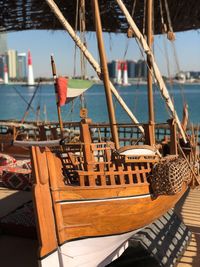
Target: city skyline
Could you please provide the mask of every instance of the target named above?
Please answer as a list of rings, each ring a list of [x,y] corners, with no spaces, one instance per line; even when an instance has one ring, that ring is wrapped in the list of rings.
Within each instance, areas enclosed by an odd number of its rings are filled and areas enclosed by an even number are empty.
[[[19,52],[13,49],[9,49],[4,52],[4,53],[0,55],[0,79],[3,80],[6,72],[8,74],[8,78],[12,80],[27,80],[27,72],[28,74],[27,67],[28,69],[27,62],[27,57],[26,53],[17,53]]]
[[[50,55],[54,54],[58,75],[63,75],[72,76],[74,68],[73,64],[74,58],[73,49],[74,51],[74,44],[68,34],[63,31],[54,32],[40,31],[26,31],[22,32],[8,33],[8,49],[16,49],[19,53],[26,52],[30,49],[33,59],[33,66],[35,77],[52,77],[51,70]],[[156,59],[163,75],[166,75],[170,72],[173,76],[179,71],[200,71],[200,50],[198,49],[200,41],[200,36],[198,31],[189,31],[189,32],[176,33],[176,39],[175,43],[176,47],[176,52],[174,52],[173,46],[169,41],[164,41],[162,37],[160,36],[155,37],[154,47]],[[108,62],[114,60],[121,59],[138,61],[143,58],[138,47],[137,49],[135,40],[126,39],[126,35],[104,34],[105,45],[107,52],[107,58]],[[94,32],[86,35],[88,42],[88,48],[98,61],[96,40]],[[88,76],[96,75],[88,63],[87,73],[88,71]],[[172,57],[174,57],[174,53],[176,54],[174,61],[172,63]],[[78,66],[77,68],[77,73],[81,74]],[[167,67],[167,56],[169,63]],[[128,42],[128,50],[126,50],[127,46]],[[177,65],[177,57],[179,62]]]

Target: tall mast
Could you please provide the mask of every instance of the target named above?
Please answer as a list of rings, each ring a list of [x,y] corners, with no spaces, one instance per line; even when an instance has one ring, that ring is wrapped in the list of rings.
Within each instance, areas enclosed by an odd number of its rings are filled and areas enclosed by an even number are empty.
[[[112,135],[112,138],[114,142],[117,149],[119,148],[119,141],[117,129],[116,120],[113,105],[112,95],[110,87],[110,83],[108,71],[106,56],[102,33],[102,28],[98,3],[98,0],[92,0],[92,4],[94,12],[94,16],[96,31],[97,38],[101,64],[102,69],[103,79],[105,90],[107,104],[110,123]]]
[[[63,137],[63,123],[61,114],[61,110],[58,102],[58,92],[56,82],[57,75],[56,72],[56,68],[54,60],[53,55],[51,55],[51,61],[52,71],[54,82],[54,86],[56,97],[56,101],[57,111],[59,123],[60,129],[60,133],[62,139]]]
[[[147,55],[147,60],[148,66],[147,75],[148,95],[148,100],[149,120],[149,141],[150,145],[154,145],[155,143],[155,127],[154,108],[153,94],[152,77],[153,70],[152,68],[151,59],[150,55]],[[147,43],[151,50],[152,47],[152,33],[153,33],[152,29],[153,5],[153,0],[147,0],[147,27],[146,25],[147,33]]]

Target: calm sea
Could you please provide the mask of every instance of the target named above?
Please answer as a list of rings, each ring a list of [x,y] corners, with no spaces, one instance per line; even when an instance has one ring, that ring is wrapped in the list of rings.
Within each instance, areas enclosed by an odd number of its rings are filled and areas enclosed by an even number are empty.
[[[30,87],[15,85],[0,85],[0,119],[14,119],[21,120],[23,117],[27,109],[27,103],[29,103],[34,93],[35,89]],[[187,102],[189,106],[190,121],[196,124],[200,122],[200,84],[194,84],[192,85],[174,85],[172,89],[169,85],[169,91],[173,99],[177,111],[180,117],[182,117],[182,108],[184,103]],[[40,85],[29,109],[29,112],[25,120],[36,120],[37,116],[35,111],[39,111],[41,120],[57,121],[57,118],[54,89],[53,85]],[[148,113],[147,98],[146,85],[133,85],[126,87],[117,87],[118,91],[128,106],[134,113],[140,122],[148,122]],[[85,104],[88,109],[90,118],[95,122],[108,122],[108,117],[105,98],[104,89],[103,85],[93,85],[85,94]],[[79,112],[81,105],[80,100],[78,97],[77,99],[63,107],[62,108],[62,117],[64,121],[80,121]],[[161,97],[158,88],[154,88],[155,117],[157,122],[162,122],[170,117],[165,104]],[[116,111],[116,117],[118,122],[130,122],[130,119],[115,99],[113,97],[114,104]]]

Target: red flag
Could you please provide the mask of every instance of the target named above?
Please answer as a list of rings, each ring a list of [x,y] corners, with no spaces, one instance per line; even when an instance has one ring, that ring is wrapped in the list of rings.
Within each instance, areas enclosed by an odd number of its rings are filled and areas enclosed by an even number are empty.
[[[67,91],[68,79],[63,77],[58,77],[57,79],[56,77],[56,82],[58,97],[58,105],[61,106],[65,105],[66,100],[67,96]]]

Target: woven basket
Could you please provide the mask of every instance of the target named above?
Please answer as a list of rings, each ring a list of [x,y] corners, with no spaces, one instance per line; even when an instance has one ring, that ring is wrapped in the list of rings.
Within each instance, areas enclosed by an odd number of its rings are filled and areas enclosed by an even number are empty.
[[[161,159],[160,162],[155,165],[152,171],[152,176],[150,180],[151,186],[155,195],[172,195],[176,194],[181,191],[183,183],[185,182],[189,182],[191,179],[191,173],[188,164],[184,158],[173,156],[168,156],[166,157]]]

